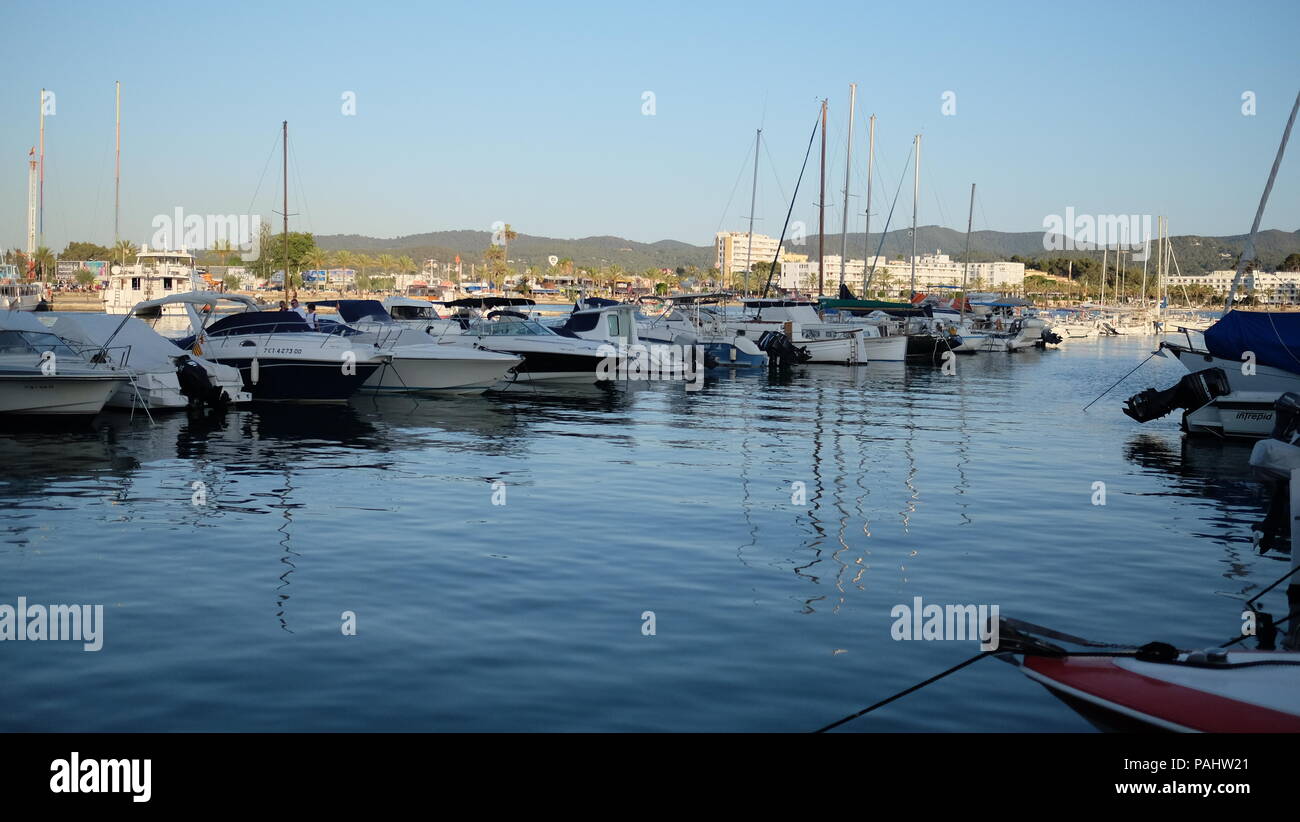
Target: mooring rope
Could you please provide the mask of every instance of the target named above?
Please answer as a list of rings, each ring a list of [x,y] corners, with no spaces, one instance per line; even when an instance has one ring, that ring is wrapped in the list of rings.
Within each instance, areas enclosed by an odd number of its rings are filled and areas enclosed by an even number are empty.
[[[927,679],[857,712],[844,717],[813,732],[815,733],[823,733],[884,706],[964,668],[983,658],[997,653],[997,651],[984,651],[941,673]]]

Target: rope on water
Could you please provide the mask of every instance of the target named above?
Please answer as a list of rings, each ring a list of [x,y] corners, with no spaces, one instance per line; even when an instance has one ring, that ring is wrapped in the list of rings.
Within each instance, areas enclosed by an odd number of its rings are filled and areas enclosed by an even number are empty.
[[[997,651],[984,651],[941,673],[927,679],[857,712],[844,717],[813,732],[815,733],[823,733],[864,715],[948,676],[986,657],[997,653]]]

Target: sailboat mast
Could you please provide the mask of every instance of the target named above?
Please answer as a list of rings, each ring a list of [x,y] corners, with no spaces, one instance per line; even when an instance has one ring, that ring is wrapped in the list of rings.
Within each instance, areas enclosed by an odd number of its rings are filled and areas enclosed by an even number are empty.
[[[968,227],[966,241],[965,261],[962,284],[962,298],[961,315],[964,321],[964,307],[967,301],[966,295],[970,257],[970,244],[973,222],[973,208],[975,200],[975,194],[976,184],[972,183],[971,190],[970,205],[968,215]]]
[[[855,109],[856,83],[850,83],[850,99],[848,119],[848,129],[846,145],[846,161],[844,191],[844,203],[842,217],[842,229],[839,281],[840,289],[844,288],[847,254],[847,237],[848,219],[850,211],[850,187],[851,155]]]
[[[1103,246],[1103,266],[1101,276],[1100,301],[1102,309],[1104,310],[1105,304],[1104,300],[1105,296],[1105,289],[1107,270],[1108,250],[1108,246]]]
[[[919,174],[921,154],[921,135],[917,134],[914,138],[915,157],[914,166],[914,191],[912,225],[912,245],[910,286],[911,296],[915,296],[916,290],[917,226],[917,219],[919,195]]]
[[[753,264],[752,253],[756,197],[756,187],[761,133],[761,129],[757,129],[754,153],[754,166],[751,193],[751,203],[749,219],[748,245],[746,258],[745,295],[749,296],[748,281],[748,273],[752,272]]]
[[[287,198],[288,194],[287,179],[287,121],[283,121],[282,125],[283,137],[282,143],[283,167],[283,213],[284,253],[284,271],[283,269],[285,297],[287,303],[290,299],[289,292],[290,286],[289,263],[289,244]]]
[[[866,200],[864,242],[865,249],[864,258],[864,278],[865,276],[867,262],[871,257],[870,230],[870,223],[872,200],[872,191],[875,124],[876,118],[873,113],[869,119],[869,139]],[[864,292],[863,297],[867,297]]]
[[[44,168],[45,140],[44,111],[45,91],[42,87],[40,98],[39,154],[39,205],[38,228],[38,246],[44,246],[43,210],[44,204],[43,190],[44,186]],[[45,274],[42,270],[42,280]]]
[[[114,245],[118,244],[120,237],[120,115],[120,81],[115,81],[116,94],[115,105],[116,118],[115,131],[115,191],[114,214]]]
[[[826,143],[827,111],[827,100],[823,99],[821,107],[821,153],[820,176],[820,191],[818,207],[819,214],[818,295],[824,295],[824,223]]]
[[[1282,160],[1300,105],[1300,92],[1298,92],[1264,190],[1244,249],[1237,266],[1225,309],[1225,313],[1232,308],[1238,283],[1247,263],[1255,257],[1255,239],[1263,213]]]

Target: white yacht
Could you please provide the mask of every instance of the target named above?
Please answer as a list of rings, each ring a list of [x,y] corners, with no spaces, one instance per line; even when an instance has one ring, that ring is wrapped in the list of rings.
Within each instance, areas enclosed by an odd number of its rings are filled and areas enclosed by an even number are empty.
[[[180,409],[199,405],[222,406],[250,401],[251,395],[243,390],[242,377],[236,368],[207,360],[182,349],[133,316],[115,316],[77,312],[51,312],[40,314],[40,321],[59,337],[96,352],[96,360],[105,362],[130,375],[129,382],[118,387],[106,403],[111,407],[134,409],[142,407],[153,410]]]
[[[132,266],[112,266],[107,288],[101,293],[105,314],[120,315],[132,313],[142,303],[150,304],[144,310],[153,314],[151,318],[162,315],[186,316],[184,302],[156,302],[165,298],[194,291],[195,287],[194,255],[184,251],[150,251],[147,245],[141,248]]]
[[[134,307],[134,314],[161,316],[168,306],[181,306],[189,318],[191,333],[176,344],[212,361],[239,369],[245,390],[257,401],[321,402],[345,402],[382,366],[391,361],[391,354],[352,339],[361,333],[343,326],[326,334],[311,328],[299,313],[292,311],[265,311],[251,298],[234,293],[190,292],[147,301]],[[217,316],[214,310],[222,304],[233,304],[242,310]]]
[[[428,315],[398,322],[379,301],[371,300],[345,300],[317,301],[314,305],[335,308],[343,327],[361,332],[352,337],[353,342],[370,344],[391,356],[391,361],[372,375],[362,386],[361,391],[421,393],[480,393],[509,377],[509,372],[524,361],[521,356],[493,351],[470,345],[459,345],[451,340],[434,338],[426,332]],[[319,331],[330,332],[339,324],[326,316],[316,320]]]
[[[45,290],[42,283],[33,281],[24,281],[19,275],[17,267],[12,264],[0,264],[0,310],[35,311],[44,300]]]
[[[0,311],[0,414],[39,417],[88,417],[99,413],[111,395],[127,382],[127,377],[107,364],[93,362],[81,351],[50,331],[29,312]]]

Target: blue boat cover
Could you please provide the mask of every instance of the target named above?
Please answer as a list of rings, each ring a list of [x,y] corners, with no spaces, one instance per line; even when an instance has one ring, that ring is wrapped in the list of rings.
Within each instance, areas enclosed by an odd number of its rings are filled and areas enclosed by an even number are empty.
[[[1241,362],[1243,352],[1253,352],[1257,363],[1300,374],[1300,313],[1255,312],[1232,310],[1203,333],[1207,349],[1214,356]]]

